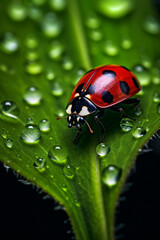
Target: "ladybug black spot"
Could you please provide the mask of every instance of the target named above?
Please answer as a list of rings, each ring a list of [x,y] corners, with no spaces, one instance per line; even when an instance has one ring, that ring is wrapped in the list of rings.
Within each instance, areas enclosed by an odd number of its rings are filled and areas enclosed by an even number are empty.
[[[139,89],[139,85],[136,79],[137,78],[132,77],[132,79],[136,88]]]
[[[124,94],[128,95],[130,91],[130,88],[126,81],[120,81],[120,88],[121,90]]]
[[[112,103],[113,101],[113,95],[108,91],[103,91],[102,94],[102,100],[107,103]]]
[[[113,78],[117,75],[116,74],[114,71],[110,70],[103,70],[102,74],[111,78]]]
[[[89,94],[93,94],[95,92],[95,88],[97,88],[93,85],[90,85],[87,89],[85,93],[85,95]]]
[[[78,86],[76,90],[76,93],[81,93],[81,91],[84,85],[84,83],[79,85]]]
[[[123,68],[128,71],[131,71],[129,69],[123,66],[120,66]]]

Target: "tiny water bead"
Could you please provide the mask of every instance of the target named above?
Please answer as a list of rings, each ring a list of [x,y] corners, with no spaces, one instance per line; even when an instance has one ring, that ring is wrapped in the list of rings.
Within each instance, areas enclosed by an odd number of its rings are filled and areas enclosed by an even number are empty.
[[[43,71],[43,67],[41,63],[38,61],[28,61],[25,67],[27,73],[32,75],[36,75],[41,73]]]
[[[54,43],[53,41],[49,47],[49,49],[48,54],[51,59],[56,60],[60,60],[64,51],[64,45],[60,42],[58,41],[54,41]]]
[[[45,170],[46,166],[46,162],[45,158],[41,158],[37,157],[34,163],[34,167],[39,171],[42,172]]]
[[[9,6],[7,10],[8,14],[8,15],[11,19],[15,21],[19,21],[19,22],[24,20],[27,16],[27,10],[26,6],[22,4],[22,1],[13,1],[7,6]]]
[[[2,138],[7,139],[8,133],[4,130],[3,129],[1,134]]]
[[[67,165],[65,165],[63,169],[63,174],[68,178],[72,179],[73,178],[75,174],[75,170],[73,166]]]
[[[62,190],[66,192],[67,190],[67,186],[64,184],[62,184]]]
[[[135,129],[134,130],[132,133],[134,137],[138,139],[142,137],[146,134],[146,130],[141,127],[138,127]]]
[[[61,145],[54,145],[49,149],[48,153],[48,157],[54,162],[60,164],[65,164],[67,160],[68,154],[65,148]]]
[[[104,157],[105,156],[109,153],[110,149],[110,147],[104,143],[99,143],[101,144],[98,144],[96,148],[96,152],[100,157]]]
[[[51,69],[48,69],[46,73],[46,76],[47,80],[54,80],[56,76],[55,72]]]
[[[140,106],[135,106],[134,108],[134,112],[136,116],[140,116],[143,112]]]
[[[46,119],[42,119],[39,123],[39,127],[42,132],[46,132],[50,131],[51,126],[50,121]]]
[[[63,26],[62,23],[58,17],[55,13],[48,13],[48,15],[47,13],[42,21],[41,26],[43,32],[46,37],[50,38],[54,38],[58,36],[59,36],[62,31]]]
[[[62,62],[62,66],[64,70],[68,71],[72,70],[72,69],[74,65],[72,60],[68,57],[64,57],[63,61]]]
[[[28,117],[27,120],[27,124],[34,124],[34,120],[30,117]]]
[[[114,165],[110,165],[105,168],[104,169],[102,173],[102,181],[107,187],[111,188],[115,186],[118,182],[121,176],[122,171],[121,170],[120,168]]]
[[[107,40],[105,44],[104,42],[104,46],[103,49],[104,53],[110,56],[116,56],[119,52],[119,50],[116,44],[109,40],[108,41]]]
[[[133,45],[133,43],[129,37],[125,37],[124,39],[123,37],[121,44],[122,48],[126,50],[130,49]]]
[[[19,42],[15,35],[14,34],[10,32],[6,32],[0,39],[0,46],[3,51],[10,54],[11,53],[13,53],[17,51],[19,47]]]
[[[158,93],[154,93],[153,96],[153,102],[158,103],[156,102],[160,102],[160,94]]]
[[[127,132],[131,131],[131,130],[133,127],[133,123],[131,119],[127,118],[123,118],[120,122],[120,126],[123,132]]]
[[[19,115],[20,112],[18,107],[16,103],[12,101],[5,101],[1,103],[0,106],[0,117],[2,113],[2,117],[4,116],[14,119],[18,119]]]
[[[39,59],[39,53],[37,51],[29,50],[26,54],[26,59],[29,61],[27,62],[35,61]]]
[[[5,142],[5,143],[7,147],[8,148],[12,148],[13,146],[13,141],[9,139]]]
[[[25,43],[26,47],[30,49],[34,49],[38,46],[38,42],[37,38],[33,36],[30,36],[26,38]]]
[[[63,117],[65,115],[64,110],[60,109],[59,108],[56,112],[56,116],[59,117]]]
[[[61,96],[63,93],[63,89],[60,83],[58,82],[52,82],[51,85],[51,91],[54,97],[55,96]]]
[[[23,97],[27,104],[32,105],[32,106],[39,105],[42,99],[42,95],[39,89],[35,87],[31,86],[33,87],[29,87],[26,91],[24,95],[24,97]]]
[[[58,11],[62,11],[66,8],[67,2],[67,0],[49,0],[49,3],[53,10]]]
[[[101,41],[103,37],[102,33],[99,29],[95,29],[95,30],[90,31],[89,35],[90,39],[91,39],[96,42]]]
[[[135,5],[133,0],[104,0],[100,0],[98,1],[97,2],[97,8],[99,11],[101,13],[106,16],[110,18],[120,18],[125,16],[133,10]]]
[[[31,124],[27,124],[22,131],[20,137],[25,143],[30,144],[34,144],[38,143],[41,137],[41,134],[39,129],[37,125]]]
[[[151,80],[150,74],[147,68],[146,68],[142,65],[138,64],[133,67],[133,71],[139,80],[142,86],[146,86],[149,85],[149,84]]]
[[[93,13],[89,14],[88,15],[85,23],[88,28],[91,29],[95,29],[99,28],[100,24],[100,19]]]
[[[144,30],[148,33],[154,35],[159,34],[160,32],[160,24],[158,20],[159,19],[157,19],[153,16],[147,16],[143,25]]]

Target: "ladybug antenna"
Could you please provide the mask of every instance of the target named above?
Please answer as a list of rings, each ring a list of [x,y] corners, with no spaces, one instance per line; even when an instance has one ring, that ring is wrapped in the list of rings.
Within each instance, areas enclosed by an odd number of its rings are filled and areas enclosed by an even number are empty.
[[[90,133],[93,133],[93,131],[90,126],[86,119],[84,119],[84,120],[87,125],[89,129]]]
[[[67,118],[67,116],[62,116],[64,117],[58,117],[56,118],[57,120],[65,118]]]

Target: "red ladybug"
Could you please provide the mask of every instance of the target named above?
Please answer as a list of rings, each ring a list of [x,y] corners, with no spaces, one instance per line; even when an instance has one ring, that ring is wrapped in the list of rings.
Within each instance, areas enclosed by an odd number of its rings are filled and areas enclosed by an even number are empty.
[[[118,106],[114,106],[120,103],[130,103],[135,105],[139,103],[139,100],[134,98],[128,99],[130,97],[134,95],[140,91],[141,87],[136,77],[130,70],[125,67],[117,65],[105,65],[103,66],[97,67],[87,72],[80,80],[75,87],[72,93],[67,106],[66,111],[68,115],[67,119],[69,124],[68,125],[69,128],[74,127],[78,129],[78,133],[74,140],[76,142],[81,132],[81,126],[85,123],[87,124],[91,133],[93,133],[93,131],[86,120],[87,116],[96,112],[95,119],[99,125],[101,131],[101,135],[100,142],[103,142],[105,132],[104,127],[99,120],[99,118],[103,117],[105,109],[109,108],[115,111],[118,111],[122,113],[124,117],[128,117],[124,112],[122,108]]]

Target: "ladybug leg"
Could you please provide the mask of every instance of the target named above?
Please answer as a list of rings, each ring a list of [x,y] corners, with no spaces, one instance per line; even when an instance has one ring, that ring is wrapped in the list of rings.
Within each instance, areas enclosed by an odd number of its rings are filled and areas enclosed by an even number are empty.
[[[110,108],[110,109],[116,112],[118,112],[122,113],[122,118],[128,118],[134,121],[135,121],[137,120],[125,114],[125,112],[123,108],[118,106],[113,106],[111,107]]]
[[[100,110],[94,117],[94,118],[99,126],[100,130],[100,143],[102,143],[104,141],[105,129],[103,125],[100,121],[99,119],[103,117],[104,115],[104,110]]]
[[[77,133],[73,140],[73,143],[76,144],[82,132],[82,130],[83,129],[79,128]]]
[[[122,102],[122,104],[133,104],[133,106],[137,106],[140,102],[140,99],[134,98],[130,98],[132,99],[127,99]]]

